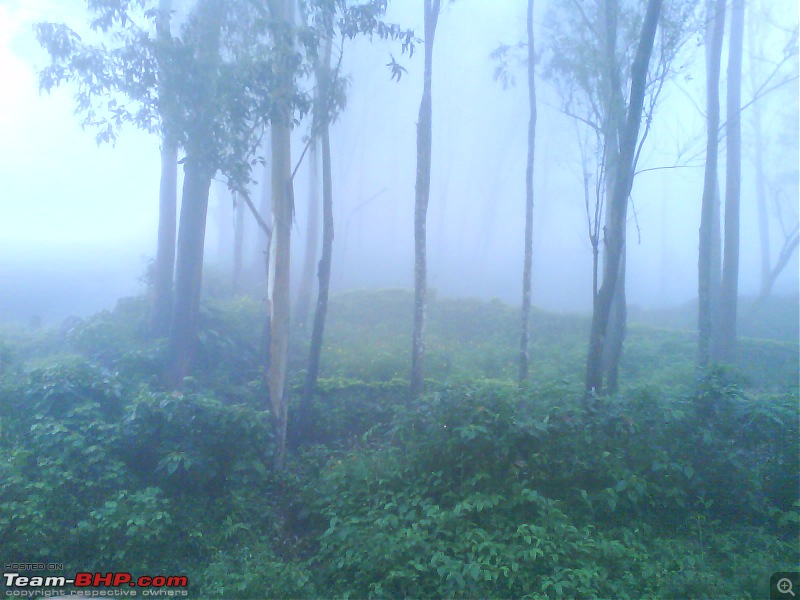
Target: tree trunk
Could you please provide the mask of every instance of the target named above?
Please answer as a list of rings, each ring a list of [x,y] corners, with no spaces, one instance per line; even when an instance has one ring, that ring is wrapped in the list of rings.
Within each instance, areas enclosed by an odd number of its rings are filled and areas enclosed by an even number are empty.
[[[161,176],[159,194],[159,216],[157,250],[153,278],[153,308],[151,316],[151,333],[157,337],[165,337],[169,334],[172,306],[172,292],[175,263],[177,216],[177,147],[162,139],[161,160]]]
[[[767,207],[766,181],[763,160],[763,148],[762,111],[760,102],[755,102],[752,107],[752,119],[754,138],[754,156],[756,199],[757,204],[761,258],[760,263],[760,291],[759,298],[765,298],[769,295],[771,288],[770,282],[771,266],[769,224],[769,217]],[[756,34],[755,21],[751,18],[748,22],[748,33],[751,55],[755,57]],[[751,60],[749,69],[751,86],[753,90],[758,89],[758,60]]]
[[[432,140],[432,54],[436,28],[439,14],[440,0],[424,0],[424,26],[425,34],[424,83],[417,128],[417,164],[415,198],[414,230],[415,234],[414,323],[412,346],[412,362],[410,388],[411,397],[416,398],[424,391],[424,361],[425,349],[424,338],[427,303],[427,238],[426,234],[427,212],[430,191]]]
[[[614,393],[618,390],[619,382],[619,367],[626,333],[627,315],[626,288],[626,246],[624,243],[621,258],[618,279],[611,308],[605,346],[603,350],[603,369],[606,380],[606,390],[610,393]]]
[[[745,4],[744,0],[733,0],[732,4],[726,103],[727,111],[726,141],[727,147],[723,263],[720,308],[720,316],[719,355],[715,358],[723,362],[732,363],[736,358],[739,260],[740,200],[741,170],[741,87],[743,37]]]
[[[211,119],[198,115],[193,129],[186,142],[186,156],[184,160],[184,178],[178,235],[175,277],[175,292],[169,341],[170,383],[177,388],[190,372],[194,356],[198,327],[206,226],[210,185],[217,168],[207,153],[211,132],[208,127]],[[205,0],[198,4],[197,10],[208,42],[200,48],[197,60],[209,67],[214,66],[219,58],[221,0]]]
[[[527,69],[529,100],[528,146],[526,168],[525,239],[523,277],[521,328],[519,363],[519,378],[520,382],[527,380],[529,369],[529,326],[531,303],[532,269],[533,220],[534,198],[533,180],[534,166],[535,137],[537,114],[535,80],[535,53],[533,21],[534,0],[528,0],[527,13],[528,64]]]
[[[179,387],[182,381],[190,372],[196,343],[203,264],[204,243],[210,183],[212,177],[191,157],[187,157],[184,166],[184,179],[178,238],[175,283],[175,294],[169,342],[170,368],[170,382],[173,387]]]
[[[284,463],[287,420],[287,403],[284,390],[288,358],[288,343],[290,327],[290,255],[293,200],[292,195],[290,140],[290,128],[288,124],[274,122],[272,128],[272,170],[275,249],[274,280],[272,292],[272,309],[270,347],[269,389],[278,445],[277,464],[281,469]]]
[[[243,260],[245,231],[244,224],[244,204],[234,191],[231,196],[235,218],[234,229],[234,243],[233,262],[232,289],[234,294],[240,293],[242,284]]]
[[[268,375],[270,398],[275,427],[277,444],[276,467],[282,470],[285,464],[286,435],[288,420],[288,399],[285,392],[290,326],[290,268],[291,232],[294,202],[291,166],[291,129],[292,115],[288,106],[283,106],[281,115],[273,120],[271,132],[272,154],[272,189],[275,247],[274,282],[272,293],[272,312],[270,336],[270,362]],[[276,0],[275,20],[291,25],[294,3],[290,0]],[[284,70],[278,74],[278,97],[289,98],[292,85],[292,74]]]
[[[314,266],[317,259],[319,230],[318,147],[318,142],[315,138],[311,143],[309,150],[309,162],[310,174],[309,181],[308,216],[304,262],[301,278],[296,300],[294,317],[296,325],[302,329],[305,329],[309,311],[314,280]]]
[[[629,105],[626,122],[620,140],[620,155],[614,183],[613,194],[609,200],[609,218],[606,225],[605,247],[606,251],[604,265],[603,281],[598,293],[593,312],[585,384],[587,395],[603,391],[603,352],[614,293],[617,286],[624,248],[624,234],[626,223],[628,198],[633,182],[633,164],[641,121],[648,69],[661,8],[662,0],[649,0],[631,72],[631,87]]]
[[[720,103],[719,94],[720,64],[725,20],[725,0],[710,0],[706,3],[707,9],[706,26],[708,30],[706,37],[707,51],[706,120],[707,144],[699,239],[698,274],[698,348],[697,365],[701,368],[707,367],[711,359],[716,329],[714,325],[715,302],[715,280],[719,275],[719,257],[718,168]],[[715,223],[717,235],[715,239]],[[717,258],[715,262],[715,250]]]
[[[302,414],[304,418],[309,415],[316,390],[328,304],[331,273],[334,232],[332,189],[332,173],[328,115],[323,115],[320,130],[322,159],[323,208],[322,252],[318,266],[318,296],[315,311],[309,353],[308,366],[304,389]],[[330,63],[332,47],[332,38],[327,38],[322,65],[316,73],[321,96],[326,99],[330,88]]]
[[[607,104],[604,131],[605,158],[603,166],[605,181],[606,210],[604,236],[617,237],[621,239],[623,250],[617,283],[613,293],[607,332],[602,349],[602,364],[603,376],[607,382],[607,391],[612,392],[617,390],[619,365],[625,336],[627,312],[625,290],[625,248],[627,233],[625,225],[620,231],[613,230],[616,226],[611,216],[612,203],[607,200],[613,196],[620,161],[620,143],[625,122],[625,103],[620,77],[620,67],[617,55],[617,40],[619,24],[619,0],[605,0],[604,9],[605,41],[604,45]],[[604,268],[607,257],[605,252],[603,256]],[[596,273],[592,281],[596,285]]]
[[[177,214],[177,146],[169,141],[166,136],[162,136],[161,159],[161,176],[159,192],[159,216],[157,250],[153,276],[153,306],[150,323],[151,333],[157,337],[166,337],[169,332],[172,307],[172,292],[175,262]],[[159,0],[159,13],[156,20],[156,33],[159,44],[166,44],[171,39],[170,22],[171,0]],[[165,71],[160,69],[162,79]]]
[[[263,288],[264,292],[264,316],[263,320],[260,347],[260,359],[265,368],[265,372],[269,372],[271,335],[271,319],[272,311],[270,283],[272,234],[272,226],[265,223],[265,227],[260,227],[261,248],[257,257],[257,265],[263,266],[264,278]],[[264,219],[269,219],[272,212],[271,204],[272,200],[272,188],[271,165],[265,164],[263,168],[263,180],[261,184],[261,193],[259,213]],[[271,155],[271,135],[266,137],[265,155]]]

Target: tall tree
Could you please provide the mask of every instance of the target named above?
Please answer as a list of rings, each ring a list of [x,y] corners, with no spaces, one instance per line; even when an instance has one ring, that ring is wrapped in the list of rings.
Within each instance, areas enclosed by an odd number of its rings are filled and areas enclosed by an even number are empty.
[[[235,191],[231,193],[231,200],[233,205],[234,217],[234,237],[233,260],[232,287],[233,292],[237,294],[241,292],[242,285],[245,236],[244,202]]]
[[[323,207],[322,253],[318,265],[318,295],[314,315],[303,398],[304,416],[309,414],[318,379],[323,338],[327,312],[331,273],[334,232],[332,176],[330,136],[330,122],[333,115],[333,108],[330,101],[333,82],[330,66],[332,46],[332,38],[328,37],[324,42],[325,46],[321,60],[317,65],[315,71],[318,88],[317,105],[322,161]]]
[[[713,259],[716,241],[714,234],[715,221],[718,229],[718,171],[720,104],[719,88],[720,76],[720,67],[724,30],[726,0],[707,0],[706,5],[706,41],[707,45],[706,58],[706,155],[699,238],[698,281],[698,367],[706,367],[710,361],[713,335],[714,295],[714,278],[718,276],[718,268]]]
[[[527,380],[529,368],[529,326],[531,303],[533,243],[533,226],[534,192],[533,185],[535,142],[537,112],[535,78],[535,45],[533,21],[534,0],[528,0],[526,20],[527,40],[527,73],[529,112],[527,139],[525,224],[524,258],[522,289],[522,315],[519,360],[519,381]]]
[[[430,191],[432,143],[432,65],[434,40],[440,9],[440,0],[424,0],[424,80],[417,127],[417,160],[414,221],[415,251],[414,276],[414,319],[412,343],[412,360],[410,388],[411,396],[416,399],[424,389],[425,326],[427,302],[427,213]]]
[[[297,326],[304,329],[308,318],[314,279],[314,266],[317,260],[319,236],[319,150],[319,141],[313,138],[310,142],[308,157],[309,176],[308,207],[303,267],[300,278],[295,304],[295,313],[294,320]]]
[[[145,0],[93,0],[88,4],[93,14],[92,27],[106,35],[104,44],[89,45],[65,25],[39,23],[36,34],[51,56],[51,63],[39,76],[44,90],[70,80],[78,84],[77,98],[78,110],[84,113],[84,123],[99,128],[98,140],[113,140],[123,126],[130,123],[148,131],[162,134],[167,140],[184,149],[184,180],[175,271],[175,288],[169,340],[170,369],[168,374],[170,383],[178,386],[191,367],[197,329],[209,184],[218,171],[227,179],[229,187],[245,195],[251,169],[253,148],[257,147],[272,104],[271,57],[265,37],[268,20],[257,5],[244,0],[199,0],[178,35],[159,44],[142,25],[160,14]],[[168,70],[162,81],[169,84],[169,93],[159,94],[159,70]],[[293,96],[294,103],[303,101]]]
[[[274,32],[275,43],[280,49],[276,52],[283,58],[275,64],[276,96],[280,100],[274,111],[271,123],[272,180],[272,208],[274,223],[273,233],[275,241],[274,283],[271,296],[272,312],[271,320],[270,359],[268,375],[270,399],[277,437],[276,465],[282,469],[285,460],[286,438],[288,419],[288,399],[285,392],[290,326],[290,269],[291,233],[294,204],[291,157],[291,131],[293,119],[293,110],[288,100],[293,94],[295,73],[291,62],[295,5],[293,0],[271,0],[270,5],[272,17],[278,26]]]
[[[319,140],[322,163],[322,248],[318,268],[318,294],[314,314],[305,382],[301,405],[301,419],[305,419],[310,413],[319,374],[330,287],[334,232],[332,173],[332,162],[330,140],[330,128],[346,105],[345,85],[347,81],[339,76],[344,53],[345,41],[359,34],[377,34],[380,39],[402,40],[402,54],[414,55],[414,31],[405,30],[394,24],[385,23],[379,19],[385,14],[386,4],[380,0],[366,3],[349,5],[345,2],[317,6],[317,15],[305,14],[306,19],[321,22],[323,31],[321,42],[322,52],[312,60],[315,79],[317,83],[310,143],[315,144]],[[393,78],[400,79],[405,69],[392,58],[389,64]],[[331,68],[334,36],[339,37],[337,66]]]
[[[625,124],[625,102],[621,79],[622,62],[618,56],[620,11],[619,0],[605,0],[602,21],[603,68],[601,77],[604,99],[603,144],[604,163],[602,167],[606,198],[611,198],[618,174],[620,157],[620,142]],[[618,278],[612,294],[611,307],[606,336],[602,351],[602,368],[608,391],[615,392],[618,385],[618,370],[626,331],[627,309],[626,285],[627,222],[621,231],[612,231],[615,224],[611,216],[612,202],[606,202],[605,234],[613,237],[618,236],[622,241],[622,252],[618,269]],[[604,264],[609,258],[608,253],[603,253]]]
[[[691,0],[670,0],[659,12],[659,36],[654,42],[652,65],[648,62],[642,111],[645,125],[640,139],[636,141],[632,165],[627,168],[621,159],[621,141],[625,137],[630,107],[625,91],[632,88],[633,66],[639,45],[646,8],[640,3],[621,0],[570,0],[552,8],[548,14],[552,50],[544,73],[554,84],[561,98],[562,110],[577,122],[583,166],[583,189],[589,240],[592,248],[592,289],[594,313],[600,299],[600,268],[604,274],[602,281],[610,295],[610,306],[602,337],[599,341],[597,369],[607,391],[616,390],[627,316],[625,293],[626,267],[626,219],[618,221],[614,213],[620,207],[611,202],[620,177],[632,177],[656,110],[664,84],[675,72],[672,65],[685,38],[693,8]],[[614,286],[609,292],[606,283],[611,264],[615,264]],[[618,261],[609,251],[616,243],[620,247]],[[590,171],[588,164],[592,153],[594,157],[594,176]],[[601,239],[603,243],[602,266],[600,259]],[[631,175],[622,171],[631,168]]]
[[[736,357],[739,263],[740,205],[741,183],[741,89],[745,4],[745,0],[733,0],[731,7],[731,21],[729,43],[726,106],[726,179],[723,258],[720,312],[719,344],[714,356],[719,361],[732,362]]]
[[[614,180],[613,194],[609,199],[609,208],[605,239],[605,260],[602,283],[599,290],[593,311],[585,385],[587,393],[603,390],[603,367],[602,363],[603,349],[615,290],[617,285],[624,252],[624,232],[626,223],[628,199],[633,181],[633,169],[642,117],[649,65],[663,0],[648,0],[647,7],[634,60],[631,67],[631,84],[626,121],[619,142],[619,159]]]
[[[157,249],[153,275],[153,303],[151,317],[151,332],[158,337],[164,337],[169,333],[172,304],[172,293],[176,247],[177,207],[177,182],[178,150],[177,143],[162,134],[161,153],[161,174],[159,192],[159,216]],[[157,41],[160,47],[167,47],[171,41],[170,22],[172,6],[172,0],[160,0],[156,20]],[[168,69],[161,66],[159,70],[159,96],[169,94]]]

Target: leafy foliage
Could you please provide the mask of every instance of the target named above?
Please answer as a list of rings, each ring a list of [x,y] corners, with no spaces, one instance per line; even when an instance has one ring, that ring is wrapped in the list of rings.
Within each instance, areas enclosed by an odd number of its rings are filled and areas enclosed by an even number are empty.
[[[514,312],[495,302],[436,300],[431,308],[431,333],[452,366],[435,371],[429,394],[409,404],[406,380],[384,378],[382,367],[368,361],[379,340],[393,337],[409,317],[409,296],[395,292],[346,295],[334,300],[331,344],[350,357],[327,368],[363,363],[364,380],[333,376],[322,380],[310,415],[298,414],[299,384],[291,389],[291,450],[286,473],[272,472],[272,434],[258,373],[243,369],[258,330],[258,304],[245,299],[211,300],[203,326],[212,329],[205,372],[181,394],[165,393],[151,376],[126,358],[134,348],[148,348],[137,334],[144,313],[135,301],[77,324],[57,344],[38,331],[26,343],[20,331],[2,338],[7,364],[0,383],[0,545],[16,555],[64,562],[87,570],[180,571],[189,574],[193,592],[206,597],[661,597],[760,597],[772,571],[797,569],[800,526],[797,389],[764,387],[759,379],[780,371],[755,371],[755,380],[732,368],[714,368],[700,378],[682,366],[690,338],[677,332],[641,327],[632,329],[626,378],[632,382],[620,395],[583,402],[580,385],[565,376],[584,352],[585,319],[537,314],[537,376],[522,389],[512,382],[513,369],[495,379],[480,378],[481,350],[502,357],[515,338]],[[753,344],[751,360],[769,362],[769,347]]]

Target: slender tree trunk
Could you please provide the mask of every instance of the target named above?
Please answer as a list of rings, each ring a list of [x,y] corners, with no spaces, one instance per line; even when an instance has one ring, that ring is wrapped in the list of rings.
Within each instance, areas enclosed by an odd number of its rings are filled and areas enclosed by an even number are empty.
[[[309,311],[314,280],[314,266],[317,260],[319,229],[319,211],[318,140],[313,139],[309,149],[309,166],[310,170],[309,189],[308,221],[306,231],[306,239],[304,263],[295,306],[295,322],[298,327],[305,329]]]
[[[208,140],[212,138],[208,126],[211,119],[198,116],[191,134],[186,143],[186,156],[184,160],[184,178],[177,246],[174,301],[169,341],[170,369],[169,373],[170,383],[177,387],[190,372],[194,356],[198,327],[206,226],[210,184],[216,169],[208,154]],[[221,27],[221,0],[204,0],[198,4],[197,10],[207,41],[198,51],[196,58],[210,73],[219,59],[219,47]]]
[[[172,293],[176,247],[177,207],[177,146],[163,136],[161,151],[161,176],[159,192],[159,216],[157,250],[153,278],[153,307],[150,324],[152,334],[157,337],[166,337],[169,332],[172,307]],[[156,33],[159,44],[166,44],[171,39],[170,22],[171,0],[160,0],[158,16],[156,20]],[[162,78],[165,70],[160,69]],[[161,92],[166,93],[162,86]]]
[[[287,422],[287,401],[284,388],[288,361],[288,344],[290,328],[290,258],[292,211],[293,202],[292,197],[290,140],[290,125],[274,122],[272,128],[273,166],[272,170],[275,249],[274,282],[272,293],[272,312],[270,336],[270,352],[269,383],[270,395],[277,436],[278,446],[277,464],[281,469],[284,463]]]
[[[707,10],[706,25],[708,32],[706,36],[707,52],[706,113],[707,144],[699,239],[698,276],[698,367],[703,368],[709,364],[714,346],[715,330],[715,278],[719,278],[719,258],[713,259],[719,256],[718,171],[720,103],[719,94],[720,66],[724,29],[726,0],[709,0],[706,4]],[[717,234],[715,241],[715,223]]]
[[[280,117],[273,120],[271,133],[272,153],[272,188],[275,246],[274,283],[272,293],[272,309],[270,349],[270,362],[268,375],[271,406],[275,425],[277,445],[276,467],[282,470],[285,464],[286,435],[288,420],[288,399],[285,392],[290,326],[290,268],[291,232],[294,202],[291,166],[291,114],[289,106],[285,106]],[[291,24],[294,7],[292,0],[277,0],[274,4],[277,9],[274,16],[277,21]],[[292,74],[285,70],[289,67],[285,65],[278,76],[279,97],[289,98],[292,85]]]
[[[169,341],[169,350],[171,366],[170,375],[170,383],[175,387],[179,387],[182,381],[190,372],[196,344],[203,263],[204,244],[209,192],[211,177],[192,157],[187,157],[184,167],[184,179],[178,238],[174,303]]]
[[[306,418],[310,413],[314,395],[316,391],[328,304],[331,274],[334,233],[331,154],[329,131],[329,115],[323,115],[320,130],[322,160],[323,208],[322,252],[318,266],[318,294],[313,323],[307,371],[304,389],[302,415]],[[326,98],[330,88],[330,63],[333,40],[329,37],[326,41],[322,65],[317,72],[317,78],[322,98]]]
[[[605,152],[605,160],[604,164],[606,208],[604,236],[621,239],[623,248],[618,279],[613,294],[607,331],[602,350],[602,364],[603,376],[607,382],[607,391],[614,393],[617,389],[619,365],[625,336],[627,311],[625,289],[625,248],[627,233],[625,223],[621,230],[616,230],[617,224],[611,217],[612,203],[607,200],[613,196],[620,161],[620,143],[625,122],[625,107],[624,96],[620,79],[620,68],[617,53],[617,43],[619,15],[619,0],[604,0],[605,17],[605,68],[607,104],[604,136]],[[604,266],[607,259],[605,252],[603,256]]]
[[[605,238],[606,256],[602,284],[599,290],[593,312],[585,384],[587,394],[603,391],[603,370],[602,357],[614,293],[617,286],[624,247],[624,233],[626,223],[628,198],[633,182],[633,163],[641,122],[648,69],[661,8],[662,0],[649,0],[631,72],[631,89],[627,117],[620,141],[620,155],[614,183],[614,193],[608,200],[610,206]]]
[[[233,293],[236,294],[240,293],[242,284],[243,261],[245,236],[244,217],[244,203],[238,198],[235,192],[231,194],[235,219],[234,228],[234,241],[233,264],[232,285]]]
[[[754,132],[755,136],[754,151],[756,195],[758,214],[761,260],[761,293],[768,295],[769,282],[771,267],[769,223],[766,194],[766,186],[764,172],[762,144],[763,138],[759,103],[755,102],[753,109]]]
[[[153,280],[153,309],[151,317],[151,333],[157,337],[165,337],[169,334],[172,306],[172,293],[176,247],[177,209],[177,147],[162,139],[161,160],[161,177],[159,195],[159,216],[157,250]]]
[[[741,87],[743,37],[745,6],[745,0],[733,0],[731,8],[731,28],[729,42],[729,55],[726,104],[727,110],[726,142],[727,146],[724,243],[721,297],[720,306],[720,352],[717,358],[723,362],[732,363],[736,358],[739,260],[740,200],[741,172]]]
[[[271,335],[270,336],[272,308],[270,284],[272,235],[273,230],[271,217],[272,213],[271,203],[272,199],[272,188],[271,165],[265,164],[263,168],[263,180],[261,184],[261,195],[259,213],[264,219],[270,219],[269,224],[265,223],[265,227],[260,227],[259,239],[262,243],[257,258],[257,264],[263,265],[264,279],[263,287],[264,293],[264,314],[262,326],[260,349],[261,364],[265,366],[265,372],[269,372]],[[271,133],[266,139],[265,155],[271,155]]]
[[[615,291],[609,318],[608,330],[605,347],[603,351],[603,368],[606,379],[606,390],[610,393],[614,393],[618,390],[619,382],[619,369],[626,332],[627,318],[626,285],[626,257],[627,251],[625,243],[623,243],[618,279]]]
[[[537,114],[535,80],[535,44],[533,22],[534,0],[528,0],[527,16],[528,63],[527,68],[529,103],[528,146],[526,168],[525,239],[523,275],[522,310],[519,364],[519,378],[520,382],[527,380],[529,369],[529,326],[531,305],[533,225],[534,194],[533,183],[535,143],[535,137]]]
[[[424,83],[417,128],[417,162],[414,227],[415,235],[415,269],[414,324],[412,344],[412,361],[410,390],[412,399],[418,397],[424,390],[424,363],[425,347],[424,338],[427,303],[427,213],[430,191],[432,140],[432,53],[441,0],[424,0],[425,55],[424,60]]]
[[[770,252],[769,217],[767,208],[766,183],[763,160],[763,151],[762,108],[760,102],[755,102],[752,107],[752,120],[754,136],[754,156],[756,199],[757,205],[761,256],[760,267],[760,298],[766,298],[770,292],[771,259]],[[751,85],[753,90],[758,89],[758,75],[757,60],[755,60],[756,34],[755,21],[751,18],[748,22],[748,33],[751,57],[749,72]]]

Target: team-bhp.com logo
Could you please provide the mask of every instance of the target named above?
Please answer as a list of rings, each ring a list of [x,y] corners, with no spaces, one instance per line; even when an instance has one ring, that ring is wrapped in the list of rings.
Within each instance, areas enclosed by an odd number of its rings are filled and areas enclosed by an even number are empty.
[[[71,578],[60,576],[29,576],[7,571],[3,576],[6,589],[6,596],[20,597],[85,596],[97,597],[102,596],[137,596],[137,590],[132,588],[141,588],[139,593],[143,596],[160,597],[187,596],[188,578],[184,576],[140,576],[135,578],[129,572],[114,572],[104,573],[80,572]],[[78,589],[67,590],[63,589],[54,590],[53,588],[66,588],[68,585]]]

